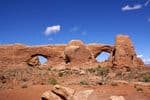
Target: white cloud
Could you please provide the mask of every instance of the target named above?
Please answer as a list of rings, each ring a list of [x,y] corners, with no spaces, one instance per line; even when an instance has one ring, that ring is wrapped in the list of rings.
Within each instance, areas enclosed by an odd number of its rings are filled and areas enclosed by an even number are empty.
[[[150,0],[147,0],[145,4],[143,5],[147,6],[150,2]]]
[[[142,55],[137,55],[138,58],[142,58],[144,56]]]
[[[53,26],[47,27],[44,33],[47,35],[49,35],[60,31],[60,27],[61,29],[60,25],[57,25]]]
[[[146,59],[143,59],[144,64],[150,65],[150,58]]]
[[[144,63],[144,64],[149,65],[150,65],[150,58],[146,58],[141,54],[136,56],[140,58],[141,58]]]
[[[138,4],[138,5],[131,6],[127,5],[123,7],[122,6],[122,11],[127,11],[140,9],[142,8],[142,5]]]

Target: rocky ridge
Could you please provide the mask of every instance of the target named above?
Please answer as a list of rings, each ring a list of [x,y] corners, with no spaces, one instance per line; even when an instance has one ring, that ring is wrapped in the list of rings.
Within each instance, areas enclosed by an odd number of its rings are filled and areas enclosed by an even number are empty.
[[[53,67],[57,68],[62,67],[78,67],[93,66],[97,65],[113,67],[117,68],[132,67],[139,67],[144,65],[144,64],[140,58],[138,58],[134,49],[134,46],[129,36],[122,35],[118,35],[116,38],[114,46],[110,45],[102,44],[84,44],[82,41],[78,40],[73,40],[71,41],[67,44],[45,45],[41,46],[28,46],[21,44],[1,45],[0,46],[0,67],[1,69],[10,68],[22,68],[30,66],[36,67],[35,66],[49,67]],[[102,62],[97,62],[95,58],[103,52],[106,52],[110,54],[110,56],[106,61]],[[37,56],[41,56],[46,57],[47,61],[45,64],[41,65]]]

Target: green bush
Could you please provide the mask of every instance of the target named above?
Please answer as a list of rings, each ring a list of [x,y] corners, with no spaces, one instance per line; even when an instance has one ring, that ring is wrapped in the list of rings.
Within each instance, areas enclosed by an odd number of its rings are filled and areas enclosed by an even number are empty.
[[[96,73],[97,75],[106,76],[107,76],[109,72],[109,68],[107,67],[103,67],[99,66],[95,68],[91,68],[87,70],[91,73]]]
[[[83,80],[82,81],[81,80],[79,84],[82,85],[89,85],[89,83],[87,81]]]
[[[63,77],[64,74],[61,72],[59,72],[58,75],[59,77]]]
[[[107,67],[97,67],[97,74],[103,76],[101,77],[106,77],[107,76],[109,72],[109,68]]]
[[[143,81],[146,82],[150,82],[150,75],[147,75],[143,76]]]
[[[56,85],[57,84],[57,80],[55,78],[51,77],[52,78],[49,78],[48,82],[52,85]]]
[[[120,71],[118,71],[115,76],[117,77],[121,77],[122,76],[122,72]]]
[[[95,68],[91,68],[87,70],[91,73],[95,73],[96,71],[96,69]]]

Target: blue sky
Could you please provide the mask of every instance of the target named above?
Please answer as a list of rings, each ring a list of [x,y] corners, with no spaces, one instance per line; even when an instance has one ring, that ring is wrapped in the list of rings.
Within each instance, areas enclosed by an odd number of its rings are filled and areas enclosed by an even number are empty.
[[[89,43],[93,42],[95,43],[114,44],[115,36],[118,34],[122,34],[129,35],[135,47],[135,49],[139,57],[141,57],[146,63],[150,62],[150,45],[149,47],[150,39],[150,0],[0,0],[0,44],[4,44],[21,43],[28,45],[36,45],[49,44],[66,43],[73,39],[80,39],[85,43]]]

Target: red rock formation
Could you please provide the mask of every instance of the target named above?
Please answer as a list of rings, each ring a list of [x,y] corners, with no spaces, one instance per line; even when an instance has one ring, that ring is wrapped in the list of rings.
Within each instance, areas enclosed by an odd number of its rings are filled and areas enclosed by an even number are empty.
[[[134,47],[132,43],[130,38],[128,37],[130,36],[118,35],[116,38],[115,44],[115,48],[113,52],[113,62],[114,66],[121,67],[119,68],[124,67],[134,67],[138,66],[143,65],[143,62],[139,59],[141,58],[137,58],[136,53],[134,49]]]
[[[39,66],[40,64],[39,58],[36,56],[32,58],[27,61],[27,64],[31,66]]]
[[[82,41],[78,40],[72,40],[69,44],[65,49],[64,53],[66,57],[66,61],[68,61],[65,63],[73,63],[71,62],[76,63],[81,63],[88,62],[91,58],[92,60],[92,55],[90,51],[86,48],[86,44],[85,46]]]
[[[14,68],[18,67],[21,68],[29,66],[38,66],[40,62],[36,58],[38,55],[43,56],[47,59],[47,63],[46,61],[45,66],[49,67],[52,66],[58,66],[56,67],[63,66],[85,66],[83,65],[91,66],[95,64],[99,65],[103,63],[97,62],[96,61],[96,57],[103,52],[111,53],[109,59],[105,62],[104,66],[112,66],[120,68],[125,67],[135,67],[139,66],[144,65],[141,59],[137,57],[132,43],[129,37],[127,36],[122,35],[118,35],[116,38],[115,44],[114,46],[101,44],[89,44],[85,45],[82,41],[78,40],[74,40],[70,41],[68,45],[64,44],[59,45],[55,45],[35,46],[26,46],[21,44],[7,45],[0,45],[0,68],[6,68],[6,67],[10,68]]]

